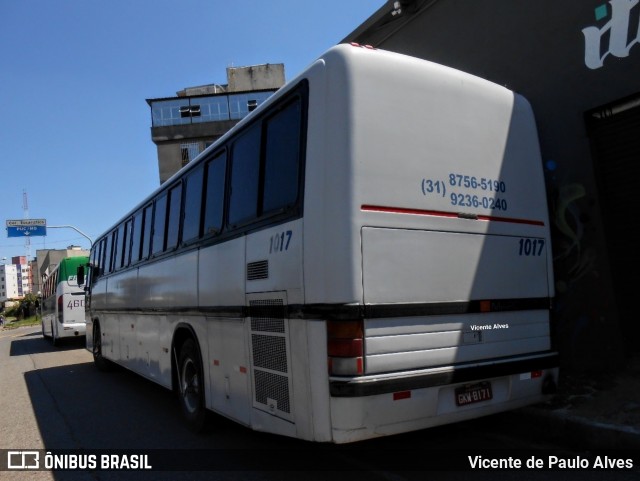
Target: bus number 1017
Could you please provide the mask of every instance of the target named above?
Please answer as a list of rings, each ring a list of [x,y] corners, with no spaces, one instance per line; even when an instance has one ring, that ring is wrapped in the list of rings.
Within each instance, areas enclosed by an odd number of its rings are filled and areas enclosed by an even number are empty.
[[[545,239],[540,239],[521,238],[519,241],[519,256],[541,256],[544,248]]]
[[[283,232],[277,233],[270,237],[270,245],[269,254],[273,253],[280,252],[288,250],[292,236],[292,230],[288,230]]]

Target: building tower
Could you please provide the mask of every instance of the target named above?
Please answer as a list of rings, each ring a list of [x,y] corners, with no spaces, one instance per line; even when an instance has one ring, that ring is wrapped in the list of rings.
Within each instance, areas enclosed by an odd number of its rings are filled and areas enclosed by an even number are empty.
[[[283,64],[266,64],[247,67],[227,68],[227,85],[214,84],[187,88],[178,92],[176,97],[150,99],[146,100],[151,109],[152,123],[151,130],[152,140],[157,146],[160,183],[164,182],[237,123],[283,85],[285,81]]]

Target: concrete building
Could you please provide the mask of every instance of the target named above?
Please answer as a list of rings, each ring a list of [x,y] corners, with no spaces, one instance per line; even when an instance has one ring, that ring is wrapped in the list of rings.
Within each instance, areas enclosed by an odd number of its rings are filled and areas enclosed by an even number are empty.
[[[624,353],[639,350],[640,325],[637,321],[633,302],[639,282],[640,264],[633,221],[640,205],[635,183],[640,177],[640,4],[635,0],[581,0],[521,2],[510,0],[390,0],[344,40],[415,56],[459,69],[492,81],[524,95],[531,103],[536,114],[545,171],[554,239],[553,248],[556,290],[555,321],[556,340],[564,363],[577,368],[594,368],[614,366],[623,360]]]
[[[178,92],[176,97],[153,99],[147,99],[151,112],[152,121],[151,132],[152,139],[157,147],[160,183],[164,182],[187,163],[220,137],[285,83],[284,64],[265,64],[247,67],[227,68],[227,84],[222,85],[214,84],[188,88]]]

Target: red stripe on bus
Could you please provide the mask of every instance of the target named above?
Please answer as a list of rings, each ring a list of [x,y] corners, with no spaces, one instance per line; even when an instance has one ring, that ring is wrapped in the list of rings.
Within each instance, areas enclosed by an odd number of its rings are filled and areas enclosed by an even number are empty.
[[[362,205],[361,210],[365,211],[404,214],[434,216],[455,218],[462,217],[457,213],[453,212],[417,209],[391,207],[368,205]],[[503,217],[482,215],[473,216],[473,220],[477,220],[523,224],[542,226],[545,225],[543,221],[524,219]]]

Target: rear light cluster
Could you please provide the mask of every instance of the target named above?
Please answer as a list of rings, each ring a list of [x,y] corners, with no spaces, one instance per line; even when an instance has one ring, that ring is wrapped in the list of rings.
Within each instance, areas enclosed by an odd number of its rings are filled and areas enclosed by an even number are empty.
[[[362,320],[329,320],[327,323],[327,342],[329,375],[360,375],[364,374],[364,329]]]
[[[59,296],[57,299],[58,309],[58,321],[59,323],[63,323],[64,317],[64,301],[63,296]]]

